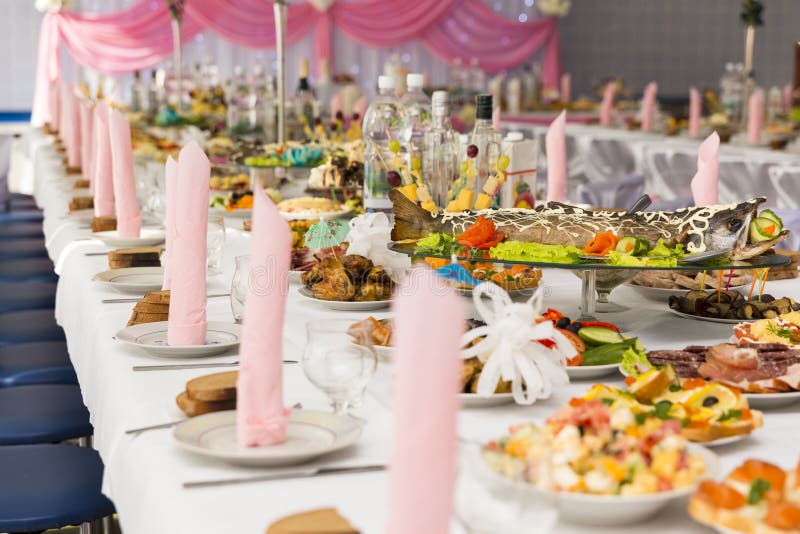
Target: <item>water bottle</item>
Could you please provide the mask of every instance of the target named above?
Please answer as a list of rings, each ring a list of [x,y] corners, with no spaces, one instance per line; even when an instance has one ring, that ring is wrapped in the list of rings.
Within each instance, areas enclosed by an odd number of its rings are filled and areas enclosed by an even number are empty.
[[[424,152],[425,134],[430,127],[431,121],[431,101],[422,90],[424,78],[422,74],[410,73],[407,77],[407,86],[408,90],[402,98],[401,102],[405,110],[409,127],[411,132],[409,145],[410,157],[410,167],[412,171],[421,171],[421,165],[424,158]]]
[[[459,135],[452,129],[450,117],[449,96],[446,91],[435,91],[432,98],[432,118],[430,127],[424,136],[425,144],[423,155],[423,174],[430,190],[431,200],[434,208],[445,208],[453,198],[452,187],[458,177],[459,167]]]
[[[408,181],[408,155],[407,148],[410,137],[410,130],[404,108],[395,95],[395,82],[392,76],[378,76],[378,93],[366,111],[363,123],[363,136],[365,141],[364,182],[364,206],[367,212],[383,211],[391,214],[392,204],[387,195],[390,190],[403,184],[403,173]]]

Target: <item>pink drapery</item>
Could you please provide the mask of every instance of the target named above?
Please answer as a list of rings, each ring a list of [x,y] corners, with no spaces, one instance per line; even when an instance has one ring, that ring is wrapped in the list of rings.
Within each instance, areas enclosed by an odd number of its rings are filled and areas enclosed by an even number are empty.
[[[294,3],[288,6],[287,25],[287,46],[314,32],[313,49],[318,59],[325,58],[332,64],[331,34],[333,26],[356,42],[369,46],[387,47],[417,39],[435,55],[452,64],[456,58],[468,61],[476,57],[482,69],[491,73],[517,66],[543,48],[543,83],[549,87],[557,87],[560,74],[557,22],[550,17],[522,23],[508,19],[496,13],[482,0],[338,0],[322,11],[310,3]],[[50,83],[60,78],[59,45],[63,42],[76,61],[84,66],[108,73],[128,72],[153,66],[173,52],[169,11],[164,0],[141,0],[128,9],[112,14],[49,13],[44,18],[40,32],[36,90],[32,122],[38,125],[50,120],[49,99]],[[206,28],[239,45],[252,48],[271,49],[276,45],[272,4],[265,0],[192,0],[187,2],[182,25],[182,38],[188,40]]]

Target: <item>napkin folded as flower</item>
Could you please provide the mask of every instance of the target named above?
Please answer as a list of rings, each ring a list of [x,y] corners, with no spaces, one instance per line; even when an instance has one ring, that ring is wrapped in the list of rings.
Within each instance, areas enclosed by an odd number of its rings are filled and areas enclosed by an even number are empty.
[[[83,175],[86,180],[89,180],[90,186],[90,190],[93,190],[93,157],[92,153],[93,135],[93,113],[91,105],[87,101],[81,100],[80,105],[81,141],[81,158],[83,169]]]
[[[691,137],[697,137],[700,132],[700,124],[702,109],[702,100],[699,91],[693,87],[690,90],[690,102],[689,113],[688,132]]]
[[[758,89],[749,97],[748,108],[748,118],[747,133],[748,143],[756,145],[761,143],[761,134],[764,123],[764,90]]]
[[[694,200],[696,206],[704,206],[718,204],[718,180],[719,158],[719,148],[720,140],[716,130],[700,145],[698,152],[698,157],[697,161],[698,167],[697,171],[691,182],[691,188]]]
[[[168,330],[168,344],[174,346],[201,345],[205,344],[207,326],[206,315],[206,261],[210,168],[209,159],[196,143],[192,142],[181,150],[178,162],[173,231],[169,261],[172,265],[171,291]]]
[[[645,88],[641,106],[641,131],[645,132],[649,132],[652,130],[655,114],[656,99],[658,87],[656,82],[649,82]]]
[[[462,361],[460,356],[461,340],[465,325],[465,309],[461,298],[454,291],[441,291],[442,286],[433,271],[419,266],[409,273],[394,303],[396,352],[394,375],[394,429],[392,441],[389,498],[389,514],[386,532],[393,534],[449,532],[456,470],[457,421]]]
[[[93,153],[95,158],[93,166],[94,175],[93,179],[94,191],[94,208],[96,217],[115,216],[114,197],[110,141],[108,124],[109,106],[104,102],[100,102],[95,106],[94,115],[94,124],[93,131],[95,140]]]
[[[375,212],[377,213],[367,213],[354,218],[349,222],[350,230],[346,240],[348,244],[347,254],[359,255],[369,258],[376,265],[382,266],[390,275],[394,281],[398,281],[404,274],[406,270],[411,264],[409,256],[389,250],[388,245],[391,240],[392,225],[385,213]]]
[[[613,115],[614,97],[616,89],[616,84],[613,82],[608,82],[604,88],[600,111],[600,116],[599,121],[602,126],[611,126],[613,119]]]
[[[266,446],[284,442],[290,409],[283,408],[283,388],[282,337],[288,275],[290,264],[292,237],[288,226],[272,201],[268,198],[261,187],[254,190],[254,206],[251,238],[248,292],[245,302],[242,338],[240,350],[240,367],[237,385],[237,439],[240,446]]]
[[[558,116],[550,125],[546,134],[547,185],[547,200],[562,202],[566,200],[567,171],[566,146],[566,111],[562,111]]]
[[[165,178],[166,194],[165,217],[165,247],[167,251],[171,250],[173,241],[175,218],[175,201],[177,194],[177,162],[169,155],[165,165]],[[162,291],[170,289],[172,274],[171,261],[168,251],[163,271]]]
[[[109,117],[109,130],[112,159],[112,170],[118,234],[123,238],[139,238],[141,225],[141,217],[136,194],[130,128],[127,118],[120,111],[111,110]]]

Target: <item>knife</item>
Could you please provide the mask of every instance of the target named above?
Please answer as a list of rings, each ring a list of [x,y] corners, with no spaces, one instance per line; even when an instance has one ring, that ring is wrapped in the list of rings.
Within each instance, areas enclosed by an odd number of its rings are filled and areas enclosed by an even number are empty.
[[[383,471],[387,469],[387,466],[383,464],[374,464],[370,465],[342,467],[322,467],[287,473],[273,474],[250,477],[234,478],[226,479],[184,482],[183,487],[187,489],[209,487],[257,482],[261,482],[302,478],[310,478],[320,476],[324,476],[348,474],[362,473]]]
[[[179,370],[205,368],[230,367],[234,367],[239,365],[239,361],[234,361],[232,362],[195,363],[181,364],[144,365],[137,365],[132,367],[132,371],[147,371],[170,370]],[[283,360],[283,364],[295,364],[300,363],[296,360]]]

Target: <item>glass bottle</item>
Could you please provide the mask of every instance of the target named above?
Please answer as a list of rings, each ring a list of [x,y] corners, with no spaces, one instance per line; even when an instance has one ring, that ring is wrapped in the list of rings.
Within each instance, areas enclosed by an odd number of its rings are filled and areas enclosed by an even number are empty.
[[[425,134],[430,127],[431,119],[431,101],[423,91],[424,75],[410,72],[407,76],[407,86],[408,90],[403,96],[401,100],[406,113],[408,122],[411,132],[409,147],[410,155],[410,166],[412,171],[420,171],[424,155]]]
[[[502,138],[500,133],[495,130],[492,123],[493,100],[490,94],[481,94],[476,97],[476,122],[466,150],[467,165],[474,168],[474,208],[479,209],[489,208],[493,202],[500,184],[495,182],[497,160],[500,155]]]
[[[395,95],[395,82],[392,76],[379,76],[378,81],[378,93],[366,111],[363,124],[363,135],[365,142],[364,183],[364,206],[367,212],[381,211],[391,213],[392,204],[387,195],[389,190],[402,185],[404,173],[408,182],[408,161],[407,146],[410,136],[405,109]]]
[[[459,135],[452,129],[450,117],[449,94],[445,91],[435,91],[432,98],[432,118],[430,127],[424,137],[424,144],[423,175],[428,184],[433,203],[438,208],[444,209],[452,199],[451,188],[458,177],[459,147]]]
[[[248,89],[243,67],[237,65],[234,68],[233,76],[229,83],[227,99],[228,104],[227,113],[227,120],[228,128],[232,130],[236,133],[243,133],[242,130],[246,128],[246,114]]]
[[[305,137],[312,137],[309,133],[313,127],[315,115],[314,111],[315,107],[315,99],[313,91],[308,81],[308,59],[302,59],[300,66],[300,76],[295,99],[296,116],[301,122],[305,133]]]

